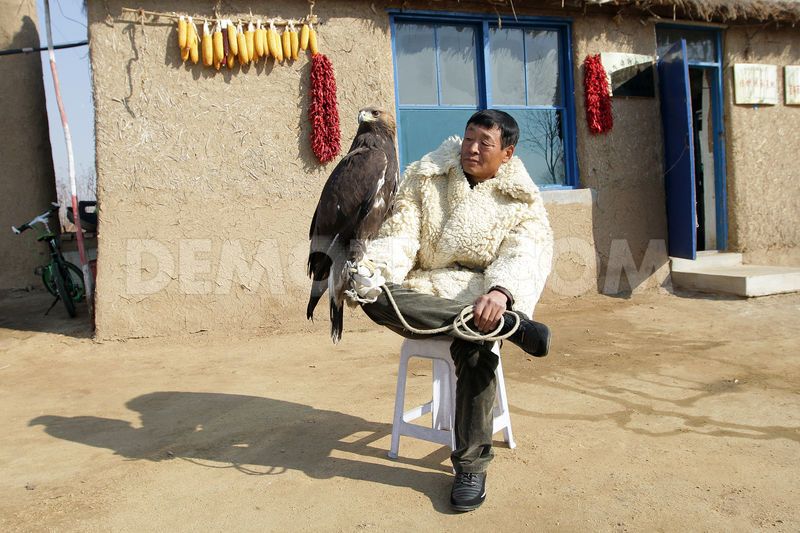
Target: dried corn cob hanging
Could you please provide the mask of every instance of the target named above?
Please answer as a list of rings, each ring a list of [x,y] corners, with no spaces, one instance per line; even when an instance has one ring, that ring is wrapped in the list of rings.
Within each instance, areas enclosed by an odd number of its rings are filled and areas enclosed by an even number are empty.
[[[257,23],[255,38],[255,49],[257,58],[264,57],[268,55],[265,48],[266,40],[266,32],[263,27],[262,22],[259,20]]]
[[[290,33],[287,27],[283,32],[282,37],[282,46],[283,56],[285,60],[290,60],[292,55],[291,52],[291,42]]]
[[[187,37],[187,46],[181,49],[181,58],[184,63],[189,59],[190,53],[190,49],[188,45],[188,35]],[[187,28],[187,34],[188,32],[188,26]]]
[[[317,37],[317,33],[312,24],[309,24],[309,38],[308,45],[313,57],[319,53],[318,48]]]
[[[237,27],[237,37],[238,57],[240,65],[243,66],[249,62],[248,48],[246,38],[240,22]]]
[[[184,16],[183,27],[183,46],[181,49],[181,58],[184,63],[190,59],[190,29],[188,20]],[[179,25],[179,45],[181,40],[180,29]],[[180,25],[180,18],[179,23]]]
[[[187,48],[187,24],[185,16],[181,15],[178,21],[178,39],[179,49],[182,51]]]
[[[209,26],[208,21],[204,21],[203,26],[203,32],[201,45],[202,47],[202,53],[203,65],[207,67],[212,66],[214,62],[214,58],[212,37]]]
[[[274,23],[270,20],[270,31],[272,34],[272,38],[270,44],[270,52],[273,57],[276,61],[281,62],[283,61],[283,53],[281,40],[276,28],[275,29]]]
[[[191,16],[188,19],[188,44],[190,52],[190,58],[193,64],[197,64],[199,61],[199,42],[198,36],[197,29],[193,20]]]
[[[249,21],[245,34],[245,38],[247,45],[247,54],[249,62],[252,62],[257,60],[255,48],[255,29],[253,23]]]
[[[309,29],[308,24],[303,24],[300,34],[299,39],[299,48],[304,51],[308,48],[309,34]]]
[[[216,23],[213,35],[213,54],[214,66],[216,70],[220,70],[221,66],[225,59],[224,41],[222,31],[221,23],[218,19]]]
[[[291,49],[291,60],[298,60],[299,44],[299,37],[294,24],[290,22],[289,28]]]
[[[230,51],[229,57],[232,56],[238,56],[238,39],[237,30],[232,20],[228,19],[227,22],[229,51]]]
[[[228,68],[231,69],[235,66],[235,55],[231,48],[231,33],[235,31],[232,21],[226,19],[222,21],[223,44],[225,55],[225,62]]]

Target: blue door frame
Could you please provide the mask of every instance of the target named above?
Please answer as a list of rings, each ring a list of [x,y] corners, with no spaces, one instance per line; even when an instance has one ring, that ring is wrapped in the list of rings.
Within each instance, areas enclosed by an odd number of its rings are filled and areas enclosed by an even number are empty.
[[[659,23],[656,28],[662,27],[666,29],[689,30],[709,32],[714,34],[715,44],[715,62],[706,62],[687,60],[688,67],[702,69],[710,73],[713,86],[711,93],[714,165],[716,209],[716,228],[717,250],[727,250],[728,236],[728,229],[726,163],[726,158],[724,124],[724,102],[722,56],[722,32],[719,28],[694,25],[663,23]]]

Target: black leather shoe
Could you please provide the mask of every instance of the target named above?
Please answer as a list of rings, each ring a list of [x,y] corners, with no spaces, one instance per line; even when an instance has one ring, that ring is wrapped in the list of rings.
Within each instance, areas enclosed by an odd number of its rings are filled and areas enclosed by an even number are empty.
[[[549,353],[551,337],[550,330],[545,324],[526,319],[522,319],[518,329],[507,340],[515,344],[528,354],[537,357],[544,357]],[[513,325],[514,321],[511,319],[506,322]]]
[[[451,505],[453,510],[463,512],[474,510],[478,508],[484,502],[486,494],[485,484],[486,482],[486,472],[482,473],[457,473],[452,487],[451,496]]]

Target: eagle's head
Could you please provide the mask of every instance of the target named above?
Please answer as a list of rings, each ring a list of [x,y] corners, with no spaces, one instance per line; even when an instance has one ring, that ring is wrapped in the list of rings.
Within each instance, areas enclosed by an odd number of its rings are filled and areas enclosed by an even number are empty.
[[[376,125],[381,124],[390,131],[394,132],[396,125],[394,116],[383,109],[375,107],[368,107],[360,110],[358,116],[359,125],[369,124]]]

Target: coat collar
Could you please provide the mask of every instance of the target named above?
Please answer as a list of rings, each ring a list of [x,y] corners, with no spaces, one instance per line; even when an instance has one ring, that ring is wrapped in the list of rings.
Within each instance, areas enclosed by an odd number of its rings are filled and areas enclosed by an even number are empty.
[[[470,189],[460,163],[460,155],[461,137],[453,136],[447,139],[435,150],[423,156],[420,160],[409,165],[406,171],[406,176],[427,177],[446,177],[464,183],[450,184],[457,185],[459,189]],[[495,190],[517,200],[532,202],[539,194],[538,188],[533,182],[519,157],[513,156],[511,160],[501,166],[495,177],[475,186],[475,190]]]

